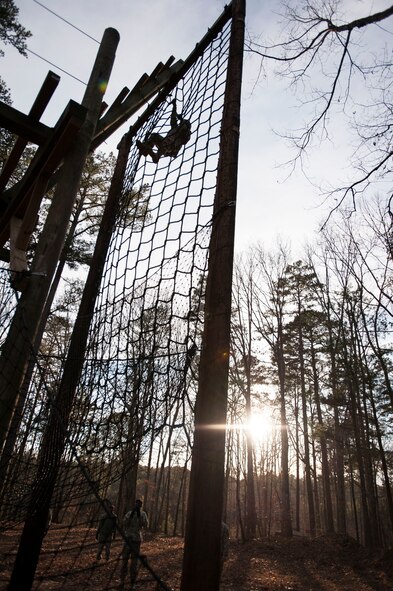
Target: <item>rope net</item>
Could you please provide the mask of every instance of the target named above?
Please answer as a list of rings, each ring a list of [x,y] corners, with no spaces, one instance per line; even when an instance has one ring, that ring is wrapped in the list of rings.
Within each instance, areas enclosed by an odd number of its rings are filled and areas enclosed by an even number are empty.
[[[128,157],[122,192],[119,197],[115,229],[112,234],[91,320],[83,363],[69,418],[60,424],[65,443],[63,451],[45,440],[53,416],[63,417],[56,394],[62,379],[66,354],[48,333],[28,372],[27,390],[15,410],[12,424],[2,453],[1,474],[0,588],[6,588],[20,544],[22,528],[40,502],[40,482],[45,496],[47,477],[40,467],[51,463],[53,456],[61,454],[50,500],[50,510],[34,580],[34,589],[112,589],[120,584],[124,531],[122,519],[136,497],[140,497],[149,520],[149,533],[184,534],[188,471],[191,452],[193,411],[198,379],[197,366],[203,322],[203,301],[216,182],[231,25],[228,19],[217,35],[191,65],[160,105],[136,133]],[[112,544],[109,560],[97,562],[96,530],[101,515],[107,511],[106,498],[113,504],[118,518],[116,539]],[[0,338],[3,343],[17,303],[6,272],[1,272]],[[147,589],[170,588],[149,558],[139,556],[139,578]],[[180,125],[185,119],[189,132],[178,143],[161,141],[173,132],[174,115]]]

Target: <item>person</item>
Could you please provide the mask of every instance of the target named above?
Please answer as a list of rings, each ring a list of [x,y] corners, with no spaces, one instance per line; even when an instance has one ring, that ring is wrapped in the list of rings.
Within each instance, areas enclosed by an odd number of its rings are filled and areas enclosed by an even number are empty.
[[[135,583],[137,578],[141,545],[142,539],[142,531],[148,527],[148,518],[146,513],[142,509],[142,501],[137,498],[134,508],[126,513],[123,520],[123,525],[125,541],[122,554],[121,582],[123,586],[127,573],[128,562],[131,556],[130,569],[131,589]]]
[[[222,520],[221,529],[221,549],[220,562],[221,572],[222,572],[224,564],[228,557],[229,551],[229,529],[227,524],[223,521]]]
[[[161,157],[176,157],[182,146],[188,142],[191,136],[191,123],[187,120],[177,113],[176,104],[176,99],[171,102],[173,106],[171,116],[171,128],[167,135],[163,136],[158,133],[153,133],[147,136],[144,142],[138,140],[136,143],[140,153],[144,156],[149,155],[156,164]],[[153,148],[157,148],[155,152]]]
[[[110,550],[112,539],[115,539],[117,520],[117,516],[114,512],[114,508],[111,502],[107,499],[103,501],[105,511],[100,517],[97,529],[96,536],[98,543],[98,549],[96,559],[97,561],[101,559],[102,552],[105,546],[105,557],[108,561],[110,557]]]

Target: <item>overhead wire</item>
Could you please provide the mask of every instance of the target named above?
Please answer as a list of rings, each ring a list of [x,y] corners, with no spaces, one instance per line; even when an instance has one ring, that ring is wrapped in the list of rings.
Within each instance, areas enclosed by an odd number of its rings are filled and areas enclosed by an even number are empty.
[[[61,20],[73,28],[93,41],[98,44],[100,44],[100,42],[85,31],[76,26],[72,23],[42,3],[37,0],[32,0],[37,4]],[[42,60],[54,67],[60,71],[86,86],[87,86],[87,83],[72,74],[66,70],[60,67],[55,64],[27,47],[27,51]]]
[[[52,62],[43,57],[35,52],[27,48],[26,48],[28,52],[34,55],[52,66],[71,77],[78,81],[86,86],[87,86],[87,83],[81,80],[72,74],[65,70],[61,68]]]
[[[33,0],[33,3],[34,2],[42,7],[72,27],[92,40],[100,45],[100,41],[91,36],[83,30],[77,27],[69,21],[62,17],[57,13],[52,10],[37,0]]]

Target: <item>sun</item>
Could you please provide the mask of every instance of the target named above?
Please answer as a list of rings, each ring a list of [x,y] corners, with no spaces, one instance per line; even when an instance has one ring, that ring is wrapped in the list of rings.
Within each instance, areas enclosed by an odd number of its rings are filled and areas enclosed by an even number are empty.
[[[276,417],[275,417],[273,408],[269,405],[265,405],[257,408],[253,408],[248,422],[244,421],[238,422],[227,423],[225,427],[227,430],[243,432],[244,435],[250,436],[255,445],[260,445],[268,443],[272,441],[280,427]]]
[[[264,407],[260,409],[254,409],[246,426],[245,427],[250,434],[255,444],[256,443],[264,443],[271,439],[276,429],[276,422],[274,418],[270,407]]]

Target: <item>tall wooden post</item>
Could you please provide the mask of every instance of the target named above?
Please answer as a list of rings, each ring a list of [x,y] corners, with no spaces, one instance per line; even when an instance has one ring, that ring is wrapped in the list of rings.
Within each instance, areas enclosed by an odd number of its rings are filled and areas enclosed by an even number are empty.
[[[199,386],[195,410],[195,425],[182,578],[180,591],[218,591],[220,582],[220,555],[221,529],[224,489],[225,436],[229,358],[232,278],[233,264],[240,113],[241,85],[244,39],[245,0],[234,0],[233,5],[231,38],[222,127],[220,154],[210,249],[205,308],[205,321],[199,373]]]
[[[20,543],[8,591],[29,591],[32,585],[44,534],[49,507],[60,465],[60,461],[64,450],[69,422],[69,418],[83,365],[88,333],[109,246],[115,223],[119,197],[122,191],[124,175],[132,139],[126,135],[121,142],[118,158],[99,231],[91,264],[74,327],[61,381],[56,397],[51,406],[51,412],[40,449],[37,473],[32,486],[31,500]]]
[[[83,168],[90,148],[101,109],[103,95],[112,69],[120,34],[114,29],[108,28],[104,33],[82,103],[87,110],[87,117],[79,132],[75,144],[64,160],[51,206],[36,251],[27,285],[22,294],[13,318],[0,358],[0,452],[3,447],[16,405],[30,357],[38,326],[52,280],[64,243],[68,225],[79,186]]]

